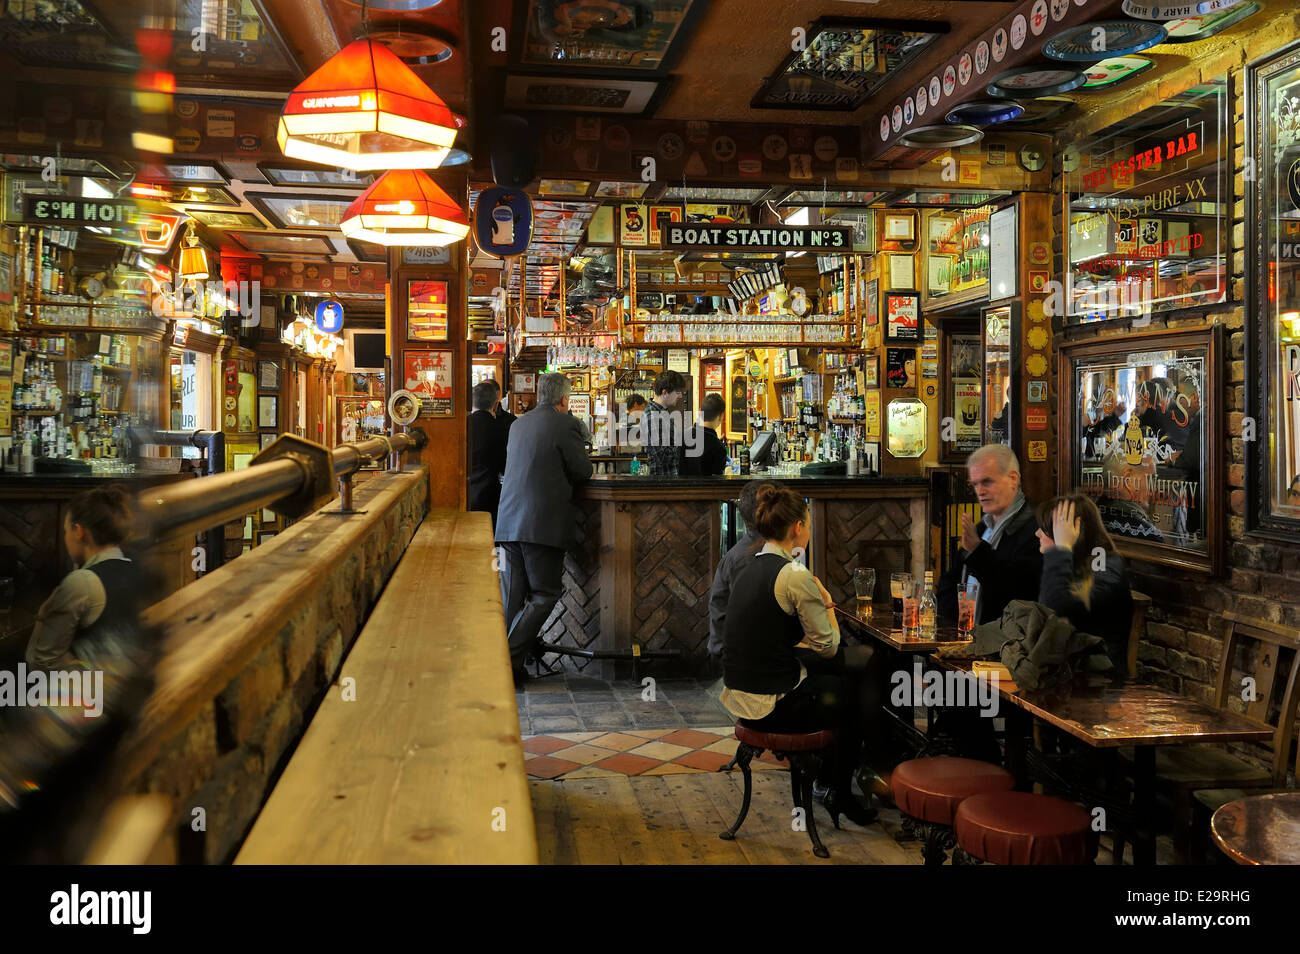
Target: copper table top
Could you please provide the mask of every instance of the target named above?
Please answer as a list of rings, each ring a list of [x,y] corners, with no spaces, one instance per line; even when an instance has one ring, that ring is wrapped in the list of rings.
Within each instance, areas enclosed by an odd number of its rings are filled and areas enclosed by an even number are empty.
[[[1239,864],[1268,865],[1300,865],[1300,792],[1253,796],[1230,802],[1222,806],[1214,813],[1211,823],[1211,831],[1216,844],[1231,858]]]
[[[1073,685],[1032,692],[999,690],[1002,697],[1048,723],[1097,748],[1239,741],[1263,741],[1271,738],[1273,730],[1256,724],[1237,714],[1219,710],[1153,685],[1129,680],[1099,680],[1097,685]],[[943,667],[967,673],[971,671],[971,660],[933,656],[931,661]]]
[[[936,627],[937,640],[930,640],[905,637],[900,624],[896,625],[891,602],[873,603],[871,619],[864,619],[855,613],[838,606],[835,609],[842,623],[847,622],[850,629],[856,633],[864,634],[898,651],[916,653],[931,653],[944,645],[960,641],[956,626],[943,624]]]

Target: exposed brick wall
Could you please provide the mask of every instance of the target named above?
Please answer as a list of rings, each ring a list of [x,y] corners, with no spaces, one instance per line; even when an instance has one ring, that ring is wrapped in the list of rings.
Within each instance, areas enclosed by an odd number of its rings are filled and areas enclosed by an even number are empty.
[[[1222,393],[1216,396],[1225,409],[1224,459],[1212,463],[1223,468],[1227,540],[1222,574],[1212,579],[1168,566],[1139,561],[1132,566],[1133,585],[1153,598],[1146,636],[1139,649],[1141,675],[1168,689],[1209,703],[1220,666],[1226,623],[1221,614],[1226,610],[1300,629],[1300,539],[1294,545],[1266,542],[1246,534],[1245,454],[1241,436],[1245,402],[1245,243],[1249,234],[1244,198],[1245,65],[1300,38],[1300,14],[1293,9],[1267,8],[1251,22],[1255,28],[1212,51],[1191,58],[1188,65],[1117,99],[1058,136],[1058,147],[1104,128],[1193,85],[1228,74],[1234,105],[1232,116],[1234,167],[1228,204],[1232,220],[1228,246],[1231,279],[1228,300],[1212,307],[1154,315],[1150,329],[1222,325],[1225,345]],[[1130,330],[1125,320],[1065,329],[1066,339],[1119,337]],[[1054,219],[1063,221],[1059,155],[1056,162]],[[1056,234],[1057,274],[1061,274],[1062,237]]]
[[[167,630],[166,653],[173,659],[185,659],[197,644],[216,651],[203,658],[218,660],[224,650],[249,657],[179,729],[171,733],[130,785],[132,791],[165,793],[174,800],[182,862],[221,864],[232,858],[341,663],[427,510],[427,471],[376,476],[357,486],[353,506],[364,513],[346,519],[321,513],[298,522],[268,544],[213,572],[155,608]],[[311,579],[292,593],[288,611],[277,583],[309,569]],[[167,658],[163,660],[152,707],[169,706]],[[203,808],[206,831],[193,831],[194,809]],[[189,670],[194,664],[186,661],[171,671]]]

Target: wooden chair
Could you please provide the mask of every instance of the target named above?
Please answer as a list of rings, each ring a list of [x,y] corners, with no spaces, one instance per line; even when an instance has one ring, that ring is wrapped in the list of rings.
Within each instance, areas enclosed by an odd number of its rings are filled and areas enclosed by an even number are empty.
[[[1135,590],[1131,590],[1133,609],[1126,654],[1127,673],[1130,678],[1136,678],[1138,673],[1138,652],[1140,640],[1145,634],[1146,621],[1150,605],[1152,601],[1150,597]]]
[[[1209,815],[1217,806],[1246,795],[1285,787],[1300,694],[1300,634],[1272,622],[1223,613],[1229,625],[1220,662],[1214,700],[1215,709],[1229,710],[1228,697],[1243,698],[1245,684],[1232,679],[1238,652],[1245,650],[1242,673],[1254,681],[1253,697],[1245,700],[1243,717],[1260,727],[1272,730],[1272,741],[1262,744],[1271,750],[1271,769],[1262,768],[1214,745],[1164,746],[1157,748],[1155,766],[1158,790],[1171,803],[1175,820],[1174,844],[1180,861],[1192,859],[1195,845],[1204,845],[1204,839],[1196,837],[1198,829],[1207,829]],[[1282,656],[1289,656],[1289,663],[1284,666]]]

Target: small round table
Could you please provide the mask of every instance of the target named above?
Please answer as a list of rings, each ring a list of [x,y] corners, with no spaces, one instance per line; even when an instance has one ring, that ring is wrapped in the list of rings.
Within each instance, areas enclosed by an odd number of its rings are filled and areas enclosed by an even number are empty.
[[[1266,865],[1300,865],[1300,791],[1247,797],[1227,803],[1215,811],[1211,821],[1211,833],[1216,844],[1225,854],[1239,864]]]

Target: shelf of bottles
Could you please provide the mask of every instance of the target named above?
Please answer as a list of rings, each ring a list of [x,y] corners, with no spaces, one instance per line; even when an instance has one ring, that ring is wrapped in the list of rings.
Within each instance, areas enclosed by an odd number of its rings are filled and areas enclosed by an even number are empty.
[[[129,336],[104,334],[75,334],[63,336],[17,338],[15,345],[12,403],[12,450],[15,465],[24,457],[88,459],[95,473],[130,473],[134,468],[124,461],[126,429],[135,422],[129,404],[132,377],[141,360]]]
[[[77,233],[71,230],[24,228],[20,234],[21,268],[19,272],[19,312],[23,325],[32,330],[44,328],[66,330],[77,329],[114,330],[161,335],[167,326],[165,320],[152,313],[149,296],[142,283],[136,289],[119,289],[115,296],[93,301],[83,296],[76,285],[71,255],[76,246]]]

